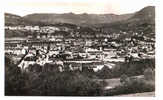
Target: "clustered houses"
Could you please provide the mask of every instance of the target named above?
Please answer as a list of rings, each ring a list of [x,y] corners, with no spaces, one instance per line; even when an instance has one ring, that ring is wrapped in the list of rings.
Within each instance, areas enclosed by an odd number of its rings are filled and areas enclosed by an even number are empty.
[[[21,25],[19,26],[5,26],[5,29],[10,30],[18,30],[31,31],[35,31],[40,30],[40,27],[38,26],[25,26]]]
[[[25,26],[21,25],[19,26],[5,26],[5,29],[8,30],[15,30],[28,31],[32,31],[30,32],[34,31],[42,33],[52,33],[56,31],[69,31],[71,30],[66,27],[61,27],[47,26],[41,26],[43,27],[39,26]]]
[[[105,64],[103,63],[114,62],[124,62],[126,59],[126,57],[132,57],[137,59],[141,59],[154,58],[155,50],[155,39],[142,35],[145,33],[139,33],[139,34],[135,32],[130,33],[121,31],[118,33],[110,33],[106,34],[96,32],[96,34],[92,32],[86,32],[84,31],[83,33],[78,31],[79,27],[75,30],[65,27],[41,26],[43,27],[35,26],[17,26],[13,27],[9,26],[6,26],[5,29],[12,30],[22,30],[34,32],[35,35],[31,34],[30,33],[27,40],[15,39],[17,40],[10,39],[6,39],[5,42],[5,51],[6,55],[10,55],[14,58],[18,58],[20,59],[23,55],[27,54],[26,55],[19,65],[23,71],[24,70],[28,69],[28,66],[35,64],[40,64],[38,65],[43,66],[47,63],[53,64],[57,65],[59,69],[61,72],[67,70],[78,70],[82,71],[83,67],[86,66],[86,68],[91,68],[95,71],[100,70],[104,65],[110,67],[108,68],[113,68],[112,64]],[[125,38],[121,39],[124,35],[126,36],[128,33],[129,35],[128,37],[123,37]]]

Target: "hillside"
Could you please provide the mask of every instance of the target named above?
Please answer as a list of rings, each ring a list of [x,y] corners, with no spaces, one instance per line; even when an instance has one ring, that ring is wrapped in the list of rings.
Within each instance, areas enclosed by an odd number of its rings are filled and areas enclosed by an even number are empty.
[[[136,13],[134,13],[136,14],[127,21],[133,22],[131,21],[143,21],[141,20],[145,21],[148,21],[148,23],[153,24],[154,24],[155,20],[155,7],[153,6],[150,6],[146,7]]]
[[[13,14],[9,13],[5,13],[4,15],[5,19],[5,25],[7,26],[11,26],[24,25],[32,25],[37,24],[24,19],[23,17]]]
[[[42,13],[44,14],[32,14],[22,17],[25,19],[29,21],[36,22],[46,23],[48,24],[63,23],[67,23],[81,25],[89,25],[96,24],[105,23],[109,23],[118,21],[125,20],[131,17],[133,14],[116,15],[114,14],[89,14],[85,13],[81,14],[68,13],[60,14],[48,14]]]
[[[12,14],[6,13],[5,14],[5,25],[17,25],[21,24],[22,20],[22,18],[20,16]]]
[[[151,32],[155,32],[155,7],[153,6],[150,6],[146,7],[137,12],[130,18],[126,20],[116,22],[112,23],[105,23],[97,25],[95,26],[101,28],[106,31],[121,31],[119,30],[126,31],[134,31],[147,33]]]
[[[99,29],[104,31],[106,33],[111,33],[116,32],[125,31],[129,33],[132,32],[136,32],[140,33],[143,32],[144,34],[145,35],[151,37],[155,37],[154,34],[148,34],[151,33],[155,33],[155,7],[153,6],[148,6],[132,14],[117,15],[113,14],[100,14],[102,15],[96,14],[76,14],[72,13],[58,14],[32,14],[22,17],[18,16],[13,14],[5,13],[5,25],[33,25],[31,26],[35,25],[44,26],[49,25],[58,26],[56,27],[64,26],[72,29],[76,29],[77,27],[77,25],[84,26],[85,28],[80,29],[80,33],[83,33],[84,31],[85,30],[90,31],[95,29]],[[14,33],[6,31],[6,34],[10,33]],[[130,34],[128,34],[124,36],[130,36]],[[88,32],[91,33],[93,32]]]
[[[30,14],[23,17],[21,17],[17,15],[6,13],[5,14],[5,25],[21,25],[19,24],[28,25],[39,25],[46,24],[44,25],[51,24],[62,23],[66,23],[80,25],[85,25],[83,26],[91,25],[104,26],[108,26],[114,28],[116,28],[118,24],[120,28],[124,26],[126,27],[126,25],[130,27],[128,28],[132,28],[132,26],[145,24],[155,24],[155,7],[151,6],[148,6],[137,12],[136,13],[128,14],[117,15],[113,14],[89,14],[85,13],[81,14],[67,13],[61,14],[49,13],[51,14],[46,13],[42,13]],[[112,27],[113,26],[115,27]]]

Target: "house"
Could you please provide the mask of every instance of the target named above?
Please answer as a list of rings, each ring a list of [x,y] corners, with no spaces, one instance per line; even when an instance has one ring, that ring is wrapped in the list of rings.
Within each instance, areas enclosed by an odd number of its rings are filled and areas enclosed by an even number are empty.
[[[33,54],[27,54],[24,58],[20,63],[18,66],[19,67],[20,67],[22,71],[26,71],[26,69],[30,66],[28,65],[32,65],[36,64],[36,59]]]

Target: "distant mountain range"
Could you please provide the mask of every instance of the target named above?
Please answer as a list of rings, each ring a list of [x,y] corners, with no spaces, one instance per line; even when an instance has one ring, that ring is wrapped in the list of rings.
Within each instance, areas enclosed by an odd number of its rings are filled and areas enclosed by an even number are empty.
[[[109,14],[88,14],[86,13],[82,14],[66,13],[64,14],[32,14],[22,17],[25,19],[29,21],[36,22],[40,22],[53,24],[58,23],[67,23],[81,25],[85,25],[83,24],[87,25],[98,24],[105,23],[109,23],[117,21],[125,20],[131,17],[134,14],[125,14],[121,15]]]
[[[8,24],[17,25],[26,23],[27,24],[33,23],[34,24],[41,23],[50,24],[63,23],[67,23],[79,25],[85,25],[83,24],[90,25],[94,24],[109,23],[119,21],[125,20],[131,17],[132,16],[134,15],[132,14],[125,14],[121,15],[109,14],[89,14],[85,13],[81,14],[68,13],[60,14],[44,14],[46,13],[40,14],[42,13],[34,14],[30,14],[23,17],[22,17],[15,15],[7,13],[5,15],[5,20],[6,24]]]
[[[112,14],[85,14],[87,13],[79,14],[70,13],[58,14],[48,14],[44,13],[30,14],[23,17],[17,15],[6,13],[5,14],[5,25],[42,25],[40,24],[49,25],[54,25],[58,23],[62,23],[73,24],[75,25],[97,27],[102,29],[111,31],[128,30],[144,31],[151,32],[155,32],[155,7],[153,6],[148,6],[134,13],[118,15]]]

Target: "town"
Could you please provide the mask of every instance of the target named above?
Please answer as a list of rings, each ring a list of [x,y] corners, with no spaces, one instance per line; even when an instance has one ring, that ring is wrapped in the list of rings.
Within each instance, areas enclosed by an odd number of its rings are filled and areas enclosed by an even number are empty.
[[[67,70],[82,70],[83,66],[88,66],[95,71],[102,69],[104,65],[112,68],[114,64],[111,62],[126,62],[133,58],[133,60],[150,59],[154,59],[155,51],[155,37],[151,38],[147,36],[145,36],[143,32],[139,33],[131,31],[128,32],[120,31],[116,33],[106,33],[105,30],[92,28],[84,28],[79,26],[73,27],[74,28],[65,26],[60,23],[59,26],[31,26],[5,26],[5,32],[11,31],[15,31],[26,32],[27,36],[24,38],[5,38],[5,55],[7,55],[14,59],[15,63],[19,62],[19,66],[23,71],[28,70],[29,64],[36,64],[43,65],[47,63],[57,64],[60,72]],[[150,35],[154,35],[154,33],[149,33]],[[121,38],[125,36],[128,37]]]

